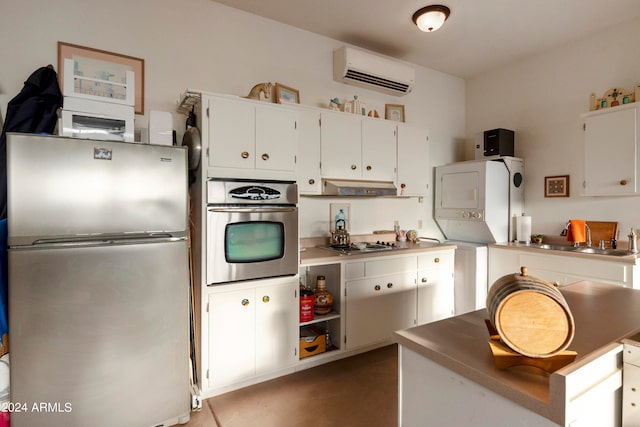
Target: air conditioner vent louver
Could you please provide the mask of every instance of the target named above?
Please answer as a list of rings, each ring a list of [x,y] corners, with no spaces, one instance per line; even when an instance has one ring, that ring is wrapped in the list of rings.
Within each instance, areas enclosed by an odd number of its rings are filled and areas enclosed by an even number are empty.
[[[387,79],[381,78],[364,73],[353,70],[347,70],[345,77],[351,79],[370,84],[386,88],[404,93],[407,93],[410,87],[409,85],[397,82]]]
[[[344,46],[335,50],[333,54],[334,76],[335,81],[367,88],[394,95],[404,95],[412,91],[415,80],[415,70],[408,65],[401,62],[353,48]]]

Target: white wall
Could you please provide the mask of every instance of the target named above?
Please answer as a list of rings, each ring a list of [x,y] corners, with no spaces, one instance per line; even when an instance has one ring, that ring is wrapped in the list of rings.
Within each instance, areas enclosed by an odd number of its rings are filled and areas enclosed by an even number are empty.
[[[568,44],[540,55],[485,74],[467,81],[467,157],[471,158],[472,137],[478,132],[499,127],[513,129],[516,133],[515,155],[525,159],[525,211],[533,217],[532,233],[559,234],[566,220],[573,218],[606,221],[618,221],[621,229],[621,240],[625,240],[630,227],[640,226],[640,200],[636,197],[580,197],[582,181],[582,135],[580,114],[589,111],[589,95],[594,92],[600,98],[609,88],[620,87],[630,90],[640,83],[640,57],[637,53],[640,36],[640,20],[634,20],[621,26]],[[570,175],[570,198],[544,199],[544,176]]]
[[[62,41],[143,58],[145,62],[145,114],[151,109],[174,112],[180,94],[187,88],[245,96],[254,84],[267,81],[278,82],[299,89],[303,105],[325,106],[330,98],[350,99],[356,94],[362,102],[384,113],[384,103],[405,104],[407,122],[430,129],[431,164],[447,163],[461,158],[464,151],[465,85],[461,79],[428,69],[416,66],[416,89],[405,97],[395,97],[334,82],[332,76],[332,51],[343,43],[233,9],[208,0],[191,0],[183,2],[160,0],[89,2],[77,0],[60,0],[56,2],[26,0],[3,7],[0,16],[0,58],[4,58],[0,80],[0,96],[10,99],[19,92],[26,78],[37,68],[50,63],[57,67],[57,42]],[[424,221],[423,232],[430,235],[440,234],[432,220],[432,202],[430,197],[420,205],[416,199],[392,200],[351,200],[354,233],[368,233],[376,229],[390,229],[397,218],[403,228],[415,228],[419,219]],[[328,233],[329,199],[304,199],[300,204],[302,237]],[[174,123],[180,137],[184,128],[184,117],[174,113]],[[146,116],[136,116],[136,127],[147,127]]]

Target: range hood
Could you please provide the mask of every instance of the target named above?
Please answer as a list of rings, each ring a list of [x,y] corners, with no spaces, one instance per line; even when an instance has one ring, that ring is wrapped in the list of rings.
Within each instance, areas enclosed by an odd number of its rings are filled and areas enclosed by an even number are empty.
[[[345,196],[397,196],[397,189],[392,181],[370,181],[350,180],[328,179],[323,179],[322,192],[323,195]]]

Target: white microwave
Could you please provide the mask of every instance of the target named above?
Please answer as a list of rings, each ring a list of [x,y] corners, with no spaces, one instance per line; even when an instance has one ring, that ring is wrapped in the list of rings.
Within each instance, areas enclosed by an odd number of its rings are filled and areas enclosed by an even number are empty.
[[[58,127],[58,134],[63,136],[79,138],[94,139],[128,142],[134,142],[134,111],[133,107],[98,101],[93,101],[70,97],[64,97],[64,107],[61,111]]]

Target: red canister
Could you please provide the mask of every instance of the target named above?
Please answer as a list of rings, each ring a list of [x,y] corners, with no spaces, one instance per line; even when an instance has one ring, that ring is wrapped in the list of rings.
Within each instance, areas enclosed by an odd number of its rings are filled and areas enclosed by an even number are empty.
[[[314,320],[314,303],[315,297],[313,291],[306,289],[300,289],[300,322],[308,322]]]

